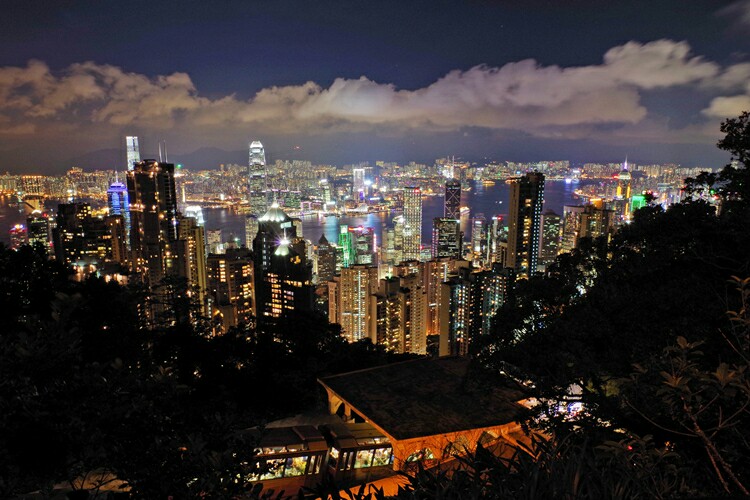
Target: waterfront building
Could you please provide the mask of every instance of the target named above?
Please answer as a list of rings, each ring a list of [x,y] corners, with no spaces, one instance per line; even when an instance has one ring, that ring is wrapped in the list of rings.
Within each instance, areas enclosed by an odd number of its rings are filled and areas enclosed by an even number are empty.
[[[135,165],[141,161],[140,154],[139,145],[139,141],[137,136],[125,136],[126,148],[126,171],[134,171]]]
[[[444,217],[458,220],[460,217],[461,191],[461,184],[459,180],[455,179],[449,179],[445,184],[444,213]]]
[[[248,186],[250,209],[251,213],[259,217],[266,213],[268,206],[268,192],[269,188],[267,180],[266,158],[263,144],[259,141],[255,140],[249,144],[248,181]]]

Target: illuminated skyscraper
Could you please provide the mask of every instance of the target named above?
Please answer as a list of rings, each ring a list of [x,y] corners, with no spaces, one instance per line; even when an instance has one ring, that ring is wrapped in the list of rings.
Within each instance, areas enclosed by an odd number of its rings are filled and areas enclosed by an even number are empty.
[[[404,221],[405,223],[403,241],[403,260],[416,260],[420,259],[421,241],[422,215],[422,206],[421,191],[419,187],[404,187]]]
[[[364,198],[365,188],[365,168],[354,168],[352,171],[352,185],[353,195],[356,200],[359,201]]]
[[[44,248],[46,253],[49,253],[51,240],[51,227],[49,217],[45,214],[39,211],[35,211],[27,219],[28,241],[30,245],[38,244]]]
[[[631,208],[630,204],[631,192],[631,186],[632,176],[628,169],[627,159],[623,165],[623,169],[618,175],[618,180],[616,196],[617,199],[625,201],[623,208],[623,216],[626,220],[630,218]]]
[[[519,278],[528,278],[537,271],[541,218],[541,214],[544,198],[544,175],[534,171],[522,177],[510,179],[510,202],[508,224],[508,251],[506,265],[514,269]]]
[[[131,223],[130,238],[130,247],[133,254],[136,271],[142,272],[146,283],[150,287],[157,287],[173,265],[174,243],[177,239],[177,202],[174,177],[174,165],[170,163],[161,163],[154,160],[144,160],[137,163],[132,171],[128,172],[127,181]]]
[[[546,266],[555,261],[556,257],[559,253],[561,236],[561,217],[552,210],[547,210],[542,217],[542,230],[540,252],[540,263]]]
[[[118,215],[122,216],[124,227],[125,246],[128,247],[130,230],[131,226],[130,211],[128,192],[126,185],[120,182],[116,182],[111,184],[107,192],[109,213],[111,215]]]
[[[134,170],[134,165],[141,161],[140,157],[138,136],[126,136],[126,162],[127,160],[126,170],[130,171]]]
[[[268,192],[265,151],[262,143],[258,140],[250,142],[249,147],[248,181],[250,209],[253,214],[259,217],[266,213],[268,206]]]
[[[341,253],[341,268],[347,268],[356,264],[356,256],[353,238],[353,234],[349,230],[348,225],[340,225],[340,229],[338,243],[339,250]]]
[[[378,270],[376,266],[354,265],[354,266],[342,269],[340,275],[335,277],[329,284],[329,322],[341,324],[342,334],[349,342],[355,342],[362,339],[371,337],[370,330],[371,314],[373,314],[370,296],[377,290],[378,282]]]
[[[453,218],[434,218],[433,223],[432,252],[432,258],[440,258],[447,257],[456,259],[460,258],[461,251],[460,224],[458,220]]]
[[[444,210],[444,218],[460,219],[461,188],[461,182],[455,179],[451,179],[446,182],[445,187]]]
[[[311,311],[313,307],[312,266],[308,265],[306,253],[304,247],[304,241],[297,237],[296,230],[291,218],[281,209],[277,203],[273,203],[267,212],[258,219],[258,232],[253,242],[256,303],[258,321],[263,322],[274,321],[279,318],[287,317],[296,311]]]

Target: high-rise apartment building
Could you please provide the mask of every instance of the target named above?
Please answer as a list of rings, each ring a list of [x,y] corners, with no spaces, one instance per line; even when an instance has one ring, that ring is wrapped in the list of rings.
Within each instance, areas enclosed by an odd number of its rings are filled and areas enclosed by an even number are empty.
[[[329,322],[341,324],[342,334],[350,342],[355,342],[365,338],[371,338],[370,331],[370,325],[372,312],[370,297],[378,288],[378,268],[374,266],[356,265],[347,268],[342,268],[339,276],[334,277],[333,281],[329,282]]]
[[[614,233],[615,216],[615,212],[611,210],[597,207],[593,205],[577,206],[571,206],[565,205],[563,213],[559,253],[563,253],[570,252],[578,246],[580,238],[597,238],[603,236],[608,238]]]
[[[218,331],[225,332],[230,327],[242,323],[250,323],[255,316],[254,291],[254,267],[251,252],[247,247],[243,249],[231,249],[224,254],[209,254],[207,260],[207,286],[213,313],[212,320],[217,326]]]
[[[510,202],[508,224],[508,248],[506,265],[514,269],[518,278],[528,278],[537,271],[537,267],[539,248],[541,217],[544,198],[544,174],[534,172],[510,180]]]
[[[562,218],[551,209],[546,211],[542,216],[541,231],[542,229],[539,259],[539,263],[546,266],[554,262],[560,250],[561,232],[562,231],[561,222]]]
[[[422,206],[421,189],[418,187],[404,187],[403,195],[404,213],[403,260],[419,260],[421,251]]]

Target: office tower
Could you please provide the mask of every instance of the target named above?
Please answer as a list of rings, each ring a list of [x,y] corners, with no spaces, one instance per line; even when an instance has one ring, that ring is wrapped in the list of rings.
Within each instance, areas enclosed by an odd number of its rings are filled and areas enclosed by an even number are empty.
[[[274,202],[266,213],[258,219],[259,229],[253,244],[257,317],[259,322],[272,322],[280,318],[288,317],[295,312],[304,311],[311,311],[313,307],[312,266],[308,265],[303,239],[297,237],[296,230],[291,218]]]
[[[405,220],[403,214],[393,218],[393,228],[387,228],[383,234],[382,251],[382,262],[389,266],[397,265],[403,260],[405,260],[404,253]]]
[[[217,332],[225,333],[231,327],[243,323],[251,323],[255,316],[254,293],[254,267],[251,252],[247,247],[243,249],[233,249],[224,254],[209,254],[207,258],[207,291],[212,310],[212,321],[216,326]]]
[[[376,249],[375,246],[375,236],[374,229],[370,227],[360,227],[348,228],[351,238],[354,254],[354,264],[360,264],[371,265],[376,263],[374,258]]]
[[[35,211],[27,219],[28,244],[33,245],[38,245],[44,248],[45,253],[49,254],[51,241],[51,226],[49,217],[45,214],[39,211]]]
[[[202,207],[198,205],[191,205],[185,207],[183,216],[194,218],[198,226],[205,227],[205,221],[202,209]]]
[[[135,164],[133,170],[127,173],[128,198],[130,205],[131,228],[130,235],[130,247],[136,272],[141,273],[145,282],[154,293],[173,265],[174,243],[177,239],[177,202],[174,178],[174,165],[169,163],[161,163],[154,160],[144,160]]]
[[[14,250],[18,250],[19,248],[27,243],[27,228],[22,224],[16,224],[9,230],[10,244],[10,248]]]
[[[451,179],[446,182],[445,187],[444,210],[444,218],[460,219],[461,189],[461,184],[459,180],[455,179]]]
[[[561,234],[562,229],[561,224],[561,217],[550,209],[543,214],[541,226],[542,230],[539,260],[540,264],[546,266],[554,262],[560,250]]]
[[[257,216],[251,214],[246,216],[245,221],[245,246],[248,248],[252,248],[253,242],[257,234],[259,225]]]
[[[433,223],[432,252],[432,258],[443,258],[445,257],[457,259],[461,257],[461,239],[460,224],[459,220],[452,218],[434,218]]]
[[[267,181],[266,160],[264,148],[261,142],[256,140],[251,142],[249,146],[248,181],[250,209],[253,214],[259,217],[264,214],[268,208],[268,188]]]
[[[471,244],[472,260],[474,267],[483,267],[484,259],[487,250],[488,236],[488,229],[487,222],[483,214],[477,214],[472,220],[471,225],[472,229],[471,240]]]
[[[644,194],[637,194],[631,196],[631,200],[630,209],[631,215],[635,211],[647,205],[646,198]]]
[[[365,168],[353,168],[352,173],[352,187],[353,195],[356,201],[362,201],[365,196]]]
[[[322,234],[315,249],[315,273],[317,277],[317,284],[324,285],[332,279],[336,273],[336,250],[328,241],[325,237],[326,236]]]
[[[507,266],[514,269],[519,279],[528,278],[536,272],[539,248],[539,241],[541,218],[544,194],[544,175],[534,171],[522,177],[510,179],[510,201],[508,227],[508,243]]]
[[[116,182],[111,184],[107,191],[109,214],[122,216],[126,248],[128,247],[131,224],[130,217],[130,210],[127,186],[124,183]]]
[[[335,277],[329,284],[329,322],[341,324],[342,334],[349,342],[355,342],[367,338],[371,338],[370,331],[371,313],[372,315],[370,296],[376,291],[378,284],[378,267],[362,265],[356,265],[341,269],[340,275]]]
[[[347,268],[356,264],[356,251],[355,251],[353,235],[349,230],[348,225],[340,225],[339,230],[339,237],[338,242],[339,252],[341,252],[341,268]]]
[[[126,136],[126,171],[134,171],[135,165],[141,161],[140,157],[138,136]]]
[[[505,267],[505,262],[507,251],[507,229],[504,218],[501,216],[497,215],[492,217],[488,228],[489,234],[489,242],[487,251],[488,255],[486,261],[487,264],[500,263],[501,267]]]
[[[629,219],[631,212],[630,200],[631,196],[631,184],[632,178],[631,174],[628,170],[628,165],[627,160],[623,163],[623,168],[618,175],[618,179],[616,195],[616,200],[624,200],[624,204],[622,208],[622,215],[624,219]]]
[[[632,178],[631,174],[628,169],[628,165],[627,160],[623,164],[623,169],[619,172],[618,177],[617,189],[616,193],[616,197],[620,199],[629,199],[631,196],[631,184]]]
[[[328,205],[333,204],[333,199],[331,191],[331,186],[330,182],[326,179],[322,179],[319,181],[319,185],[322,190],[322,197],[325,204],[324,208],[327,208]]]
[[[419,260],[421,251],[422,206],[421,191],[419,187],[404,187],[403,193],[404,215],[403,252],[403,260]]]
[[[177,257],[176,262],[176,274],[186,279],[188,287],[187,293],[195,302],[203,316],[208,316],[208,305],[206,293],[207,288],[206,251],[204,227],[200,226],[195,218],[180,216],[178,220],[178,239],[175,243]]]

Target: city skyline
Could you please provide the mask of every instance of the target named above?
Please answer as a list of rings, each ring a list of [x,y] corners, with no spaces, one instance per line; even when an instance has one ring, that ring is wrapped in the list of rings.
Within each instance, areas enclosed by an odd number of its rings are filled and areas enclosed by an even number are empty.
[[[473,162],[485,157],[517,161],[556,157],[599,162],[629,155],[636,162],[675,163],[721,168],[730,158],[713,147],[719,136],[718,123],[750,106],[748,45],[743,28],[750,18],[750,2],[660,0],[602,7],[584,0],[563,6],[552,2],[446,2],[429,9],[424,3],[339,6],[325,1],[314,6],[289,2],[250,6],[240,2],[179,8],[172,2],[126,6],[110,2],[79,6],[10,3],[0,51],[0,171],[58,173],[75,165],[87,168],[117,168],[125,155],[122,135],[139,136],[142,157],[157,157],[158,142],[167,141],[172,158],[193,169],[247,161],[246,142],[259,138],[268,150],[268,161],[305,158],[318,163],[344,164],[360,161],[421,161],[454,154]],[[253,26],[261,36],[244,37],[245,26]],[[158,27],[158,41],[149,36]]]

